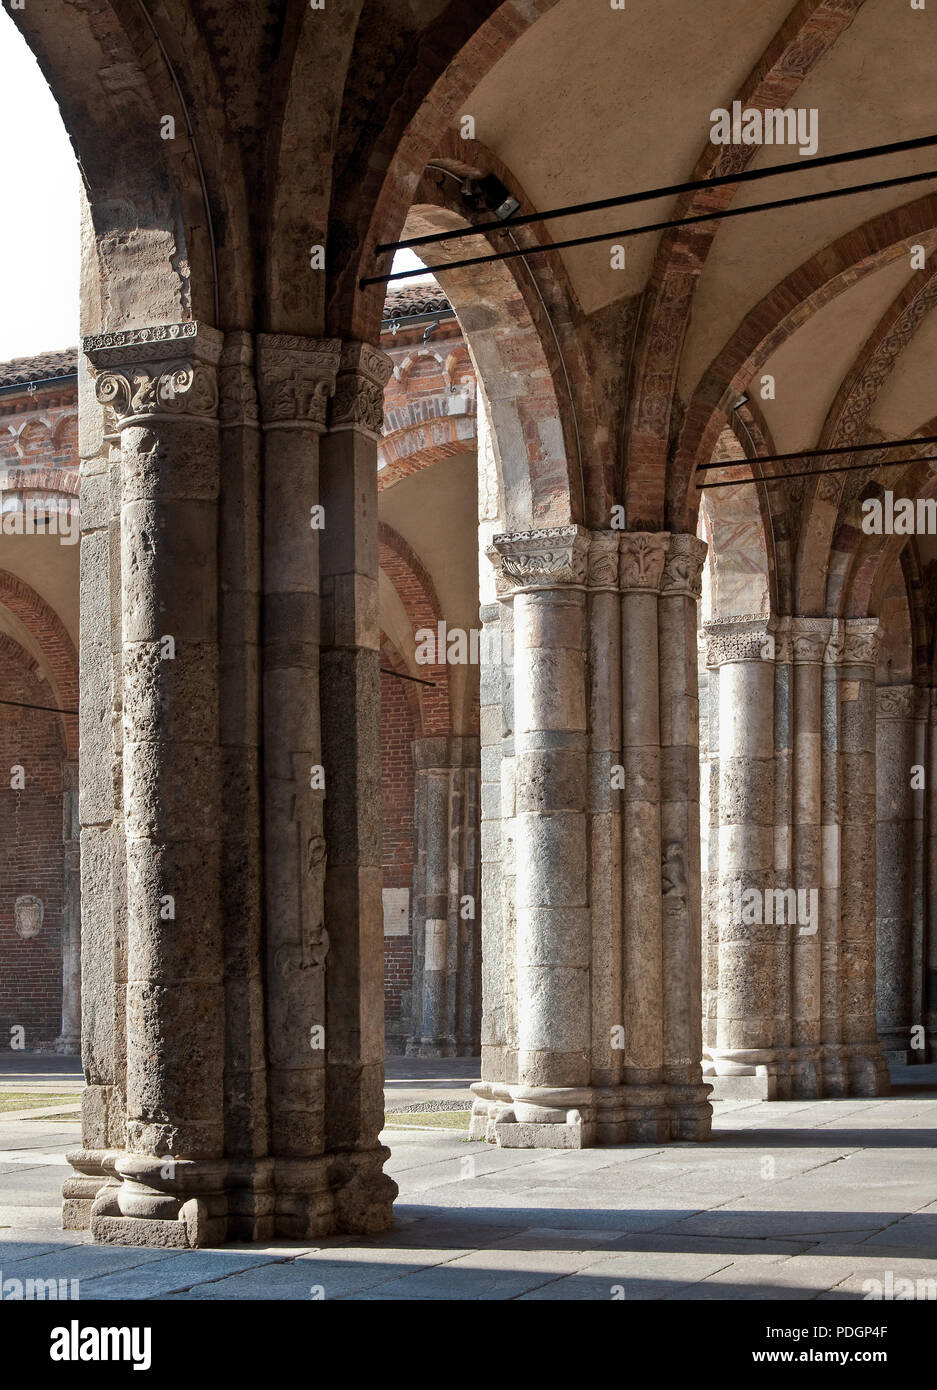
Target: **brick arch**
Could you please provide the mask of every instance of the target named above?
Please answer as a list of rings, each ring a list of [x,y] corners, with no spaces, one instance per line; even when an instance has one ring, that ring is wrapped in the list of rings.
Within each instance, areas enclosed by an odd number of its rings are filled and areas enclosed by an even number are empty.
[[[915,273],[876,324],[841,383],[817,444],[832,447],[875,441],[867,432],[868,421],[878,398],[897,365],[901,356],[937,302],[937,270],[933,254],[924,269]],[[844,498],[855,490],[854,475],[843,473],[815,483],[807,481],[798,555],[799,600],[801,611],[811,611],[824,601],[828,614],[841,608],[843,571],[840,557],[851,551],[849,526],[842,527],[842,538],[835,538]],[[845,455],[838,461],[845,465],[863,462],[860,455]],[[847,541],[845,550],[840,547],[840,539]]]
[[[933,246],[937,224],[937,196],[930,194],[878,216],[849,231],[785,276],[746,316],[704,374],[686,412],[667,485],[676,509],[678,493],[686,522],[680,529],[693,529],[698,502],[694,479],[697,464],[707,460],[729,418],[729,407],[734,396],[743,391],[763,364],[802,326],[805,318],[822,308],[862,278],[881,269],[917,242]]]
[[[51,676],[55,703],[63,710],[77,710],[79,698],[78,658],[74,646],[60,618],[38,593],[22,580],[8,572],[0,570],[0,603],[27,628],[39,647]],[[60,716],[67,758],[74,759],[78,757],[78,721],[76,715],[64,714]]]
[[[848,505],[840,505],[837,523],[830,547],[830,578],[827,588],[827,612],[829,616],[861,617],[877,615],[887,576],[909,538],[905,536],[868,536],[862,531],[859,506],[866,482],[876,481],[893,490],[903,489],[911,497],[937,497],[937,474],[931,473],[927,464],[915,462],[899,470],[890,470],[881,479],[874,479],[876,464],[884,454],[869,456],[869,475],[862,475],[863,483],[853,485]],[[922,425],[912,433],[923,435],[937,432],[937,418]]]
[[[71,498],[78,498],[80,491],[80,479],[77,471],[54,468],[9,468],[7,472],[3,491],[8,493],[15,490],[46,492],[54,494],[63,494]]]
[[[901,552],[900,561],[906,592],[910,618],[912,649],[912,671],[915,684],[930,684],[928,638],[928,624],[925,597],[925,578],[919,552],[912,536]]]
[[[608,526],[612,499],[608,432],[599,427],[592,376],[575,320],[574,299],[561,257],[555,252],[525,262],[515,260],[449,271],[445,261],[489,252],[494,242],[481,235],[450,246],[436,245],[424,253],[458,318],[474,368],[479,391],[485,395],[499,477],[501,523],[507,531],[562,524],[587,516],[595,525]],[[495,174],[528,207],[533,205],[511,172],[479,142],[464,140],[446,131],[414,194],[403,231],[409,236],[471,226],[459,197],[459,179],[482,170]],[[541,225],[512,231],[519,246],[549,246],[549,236]]]
[[[772,494],[774,485],[752,486],[747,481],[758,476],[757,455],[773,453],[773,443],[759,414],[746,409],[745,430],[740,432],[727,427],[719,439],[712,461],[738,466],[721,468],[715,476],[721,482],[737,481],[746,483],[736,495],[730,487],[706,492],[707,506],[700,509],[700,519],[706,524],[707,560],[713,587],[713,620],[756,612],[755,605],[743,598],[727,607],[719,591],[724,593],[729,574],[759,573],[764,581],[770,611],[778,611],[778,580],[773,531]],[[753,459],[741,441],[747,430],[749,447],[756,448]]]
[[[443,615],[432,581],[419,558],[403,538],[385,522],[378,522],[379,564],[397,592],[415,631],[425,627],[435,630]],[[424,734],[449,733],[452,729],[448,666],[444,663],[420,666],[417,673],[424,679],[434,682],[434,687],[419,686],[420,725]]]
[[[679,228],[665,234],[659,246],[642,305],[631,412],[626,425],[622,490],[630,525],[637,529],[667,526],[677,530],[692,529],[684,524],[686,478],[679,466],[672,480],[668,475],[670,425],[678,371],[697,286],[720,224],[713,223],[694,228]],[[787,106],[802,83],[823,59],[843,31],[849,26],[865,0],[802,0],[793,9],[735,96],[746,107],[766,108]],[[758,146],[715,146],[708,141],[689,179],[695,181],[744,171],[757,155]],[[678,218],[729,208],[739,186],[727,185],[681,197],[672,216]]]
[[[45,420],[34,417],[26,421],[19,431],[16,437],[16,447],[18,455],[23,459],[48,453],[52,446],[52,435],[48,424]]]
[[[383,490],[403,478],[430,467],[444,459],[455,457],[468,452],[477,453],[478,443],[473,414],[436,419],[384,436],[378,448],[379,471],[378,476],[378,490]],[[459,431],[468,421],[472,422],[470,432],[467,436]]]

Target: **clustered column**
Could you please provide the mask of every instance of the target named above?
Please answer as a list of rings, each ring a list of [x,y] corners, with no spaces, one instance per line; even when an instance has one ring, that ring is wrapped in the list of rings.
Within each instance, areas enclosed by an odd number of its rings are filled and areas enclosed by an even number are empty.
[[[877,832],[876,914],[877,918],[877,976],[876,1009],[879,1036],[889,1060],[906,1063],[912,1060],[913,1026],[922,1022],[920,989],[922,940],[915,937],[914,892],[914,794],[912,790],[912,768],[919,763],[915,748],[914,685],[881,686],[876,689]]]
[[[497,1026],[483,1041],[482,1081],[477,1083],[472,1132],[505,1146],[561,1146],[706,1137],[710,1114],[700,1068],[699,831],[695,608],[705,547],[693,537],[666,533],[590,533],[574,526],[493,538],[504,629],[514,633],[513,680],[501,677],[502,709],[483,709],[483,732],[494,747],[500,724],[502,748],[502,812],[499,847],[489,826],[484,862],[496,865],[501,889],[512,883],[517,921],[507,914],[489,931],[487,898],[483,901],[484,959],[492,945],[501,973],[484,972],[483,1011]],[[496,686],[482,671],[483,692]]]
[[[388,360],[365,344],[234,333],[184,323],[103,336],[85,343],[105,421],[109,466],[94,448],[83,486],[83,592],[81,793],[85,1006],[83,1054],[91,1080],[83,1111],[83,1148],[70,1156],[76,1175],[65,1184],[65,1223],[90,1227],[96,1240],[170,1247],[381,1229],[388,1224],[396,1185],[382,1173],[382,995],[376,595],[376,446]],[[112,794],[115,758],[124,772],[119,795]]]
[[[413,741],[415,854],[412,902],[413,969],[411,999],[413,1030],[406,1047],[407,1055],[438,1057],[474,1055],[475,1018],[474,987],[479,924],[478,881],[478,830],[479,800],[478,740],[470,737],[434,736]]]
[[[705,1043],[717,1094],[771,1099],[881,1093],[888,1079],[875,1031],[875,792],[874,662],[878,632],[876,620],[800,617],[772,619],[745,617],[706,625],[710,671],[710,752],[715,766],[711,826],[720,890],[707,901],[708,991],[710,1001]]]

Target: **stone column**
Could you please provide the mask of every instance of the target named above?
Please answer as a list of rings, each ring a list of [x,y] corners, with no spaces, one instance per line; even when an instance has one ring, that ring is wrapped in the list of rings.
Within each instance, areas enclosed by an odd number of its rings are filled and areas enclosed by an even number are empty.
[[[796,618],[791,619],[792,675],[792,767],[791,881],[796,893],[807,894],[820,890],[823,858],[823,743],[824,717],[824,658],[831,632],[831,619]],[[790,935],[790,1015],[791,1019],[790,1080],[792,1097],[818,1097],[824,1093],[821,1053],[821,1026],[823,987],[823,932],[800,923]]]
[[[717,950],[718,1002],[715,1044],[707,1049],[713,1064],[715,1094],[721,1098],[777,1098],[779,1071],[784,1075],[787,940],[792,929],[757,908],[771,892],[773,910],[778,873],[786,867],[776,864],[774,761],[774,668],[773,625],[768,618],[750,617],[707,623],[707,666],[718,674],[718,945]]]
[[[80,519],[80,737],[79,782],[82,1000],[81,1051],[86,1083],[82,1096],[82,1146],[66,1155],[74,1171],[63,1183],[63,1226],[67,1229],[88,1229],[93,1201],[104,1184],[117,1182],[113,1163],[124,1145],[126,1076],[126,863],[121,786],[123,680],[120,596],[120,524],[121,478],[120,436],[95,399],[93,369],[84,351],[79,357],[81,484]]]
[[[326,427],[328,398],[334,390],[341,342],[260,334],[257,341],[258,382],[264,441],[263,620],[263,706],[267,1045],[271,1152],[275,1159],[277,1233],[303,1239],[330,1230],[332,1204],[320,1158],[325,1148],[326,1046],[325,960],[330,944],[324,909],[325,851],[322,804],[331,791],[324,768],[319,723],[319,536],[319,439]]]
[[[658,612],[660,587],[669,545],[669,533],[626,533],[621,536],[620,567],[622,654],[622,763],[624,775],[623,880],[623,969],[622,1020],[625,1032],[625,1053],[622,1077],[628,1103],[628,1122],[637,1137],[653,1142],[666,1138],[666,1109],[663,1070],[663,1026],[662,877],[664,862],[661,835],[661,699]]]
[[[923,998],[922,1021],[924,1025],[926,1049],[921,1059],[929,1063],[937,1062],[937,689],[931,688],[929,696],[926,755],[923,761],[925,776],[925,807],[926,863],[925,908],[923,958]]]
[[[888,1060],[907,1064],[917,1056],[910,1050],[913,1026],[921,1020],[915,1012],[914,966],[917,953],[913,936],[913,842],[914,808],[911,786],[911,770],[915,763],[914,686],[908,685],[876,687],[877,857],[876,884],[876,1007],[878,1035]]]
[[[585,576],[589,534],[574,526],[494,538],[513,589],[514,627],[514,717],[516,780],[516,837],[517,1083],[510,1087],[511,1106],[500,1114],[495,1126],[499,1144],[512,1147],[580,1147],[594,1141],[594,1113],[589,1103],[591,1019],[588,861],[586,823],[586,765]]]
[[[320,499],[326,513],[320,558],[322,617],[320,679],[323,760],[326,778],[324,831],[326,852],[325,911],[330,928],[326,961],[326,1057],[325,1132],[337,1227],[346,1230],[383,1230],[389,1223],[397,1185],[381,1171],[389,1151],[377,1141],[383,1125],[383,954],[379,711],[380,707],[376,453],[383,412],[383,389],[392,367],[389,357],[367,344],[348,342],[342,347],[334,396],[320,458]]]
[[[877,619],[844,619],[844,645],[840,675],[842,815],[842,858],[840,960],[840,993],[842,1053],[850,1095],[876,1095],[888,1093],[888,1072],[876,1034],[876,833],[876,750],[875,671],[881,634]]]
[[[103,335],[84,344],[97,373],[96,392],[120,438],[120,588],[123,726],[123,805],[127,879],[126,1014],[126,1138],[112,1169],[121,1184],[101,1189],[89,1219],[95,1240],[173,1246],[212,1244],[225,1235],[223,1099],[224,1013],[220,900],[220,791],[218,733],[218,499],[220,487],[217,374],[222,339],[214,329],[189,323]],[[114,960],[97,959],[96,968],[114,970]]]
[[[413,972],[412,981],[413,1032],[406,1046],[407,1055],[436,1057],[472,1055],[473,989],[477,889],[474,859],[477,852],[477,739],[441,735],[413,741],[415,819],[415,856],[412,907]]]
[[[490,952],[489,901],[483,902],[486,966],[496,953],[501,978],[488,984],[486,1014],[495,995],[500,1044],[483,1053],[483,1081],[476,1083],[472,1133],[507,1146],[564,1146],[705,1137],[711,1118],[700,1067],[699,832],[695,604],[704,549],[694,538],[668,534],[588,532],[568,527],[494,539],[511,591],[501,590],[503,610],[513,612],[515,647],[513,699],[501,725],[502,775],[499,887],[515,881],[516,933],[505,927]]]
[[[60,1034],[55,1040],[54,1051],[71,1056],[80,1050],[81,1015],[81,919],[79,837],[78,762],[67,761],[62,764],[63,780],[63,846],[64,852],[63,873],[62,944],[62,1021]]]
[[[658,616],[660,661],[662,906],[663,1020],[662,1080],[666,1082],[669,1136],[675,1139],[700,1139],[708,1136],[711,1120],[708,1085],[703,1085],[701,1068],[702,1004],[702,906],[701,897],[699,701],[698,697],[696,623],[706,545],[689,534],[671,534],[661,582]]]

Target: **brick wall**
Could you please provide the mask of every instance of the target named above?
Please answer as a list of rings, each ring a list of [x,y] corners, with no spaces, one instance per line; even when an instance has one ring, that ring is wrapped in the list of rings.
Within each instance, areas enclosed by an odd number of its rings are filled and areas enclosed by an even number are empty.
[[[412,742],[415,736],[412,716],[404,682],[386,673],[381,675],[381,751],[383,834],[383,884],[385,888],[412,888],[414,843],[413,834],[414,782],[412,758]],[[408,936],[384,936],[385,1019],[389,1050],[398,1050],[409,1031],[409,1021],[402,1009],[404,997],[410,991],[412,975],[412,937]]]
[[[0,707],[0,1050],[9,1047],[12,1026],[24,1026],[26,1049],[47,1048],[61,1030],[61,919],[64,862],[63,835],[62,761],[65,757],[60,722],[55,714],[4,705]],[[51,704],[49,685],[38,678],[33,661],[12,639],[0,636],[0,699],[44,705]],[[42,899],[46,911],[39,935],[25,940],[14,930],[14,905],[17,897],[31,893]],[[24,768],[25,784],[22,790],[11,789],[11,766],[18,764]]]

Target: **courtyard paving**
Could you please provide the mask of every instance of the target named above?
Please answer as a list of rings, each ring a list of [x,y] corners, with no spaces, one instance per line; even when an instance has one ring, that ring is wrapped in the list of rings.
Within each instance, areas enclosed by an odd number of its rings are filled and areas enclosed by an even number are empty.
[[[333,1239],[303,1246],[281,1240],[266,1247],[239,1245],[188,1253],[94,1246],[85,1233],[62,1232],[58,1224],[65,1151],[79,1142],[76,1118],[0,1118],[0,1269],[3,1279],[78,1279],[81,1300],[449,1300],[863,1300],[875,1279],[887,1289],[901,1279],[937,1280],[937,1069],[920,1067],[900,1073],[895,1094],[886,1099],[717,1105],[711,1143],[564,1151],[511,1151],[471,1142],[458,1130],[384,1132],[393,1151],[388,1169],[400,1186],[395,1229],[374,1239]],[[389,1059],[388,1109],[432,1099],[461,1100],[474,1069],[471,1061],[427,1064]],[[54,1082],[56,1095],[81,1078],[35,1059],[0,1077],[7,1090]]]

